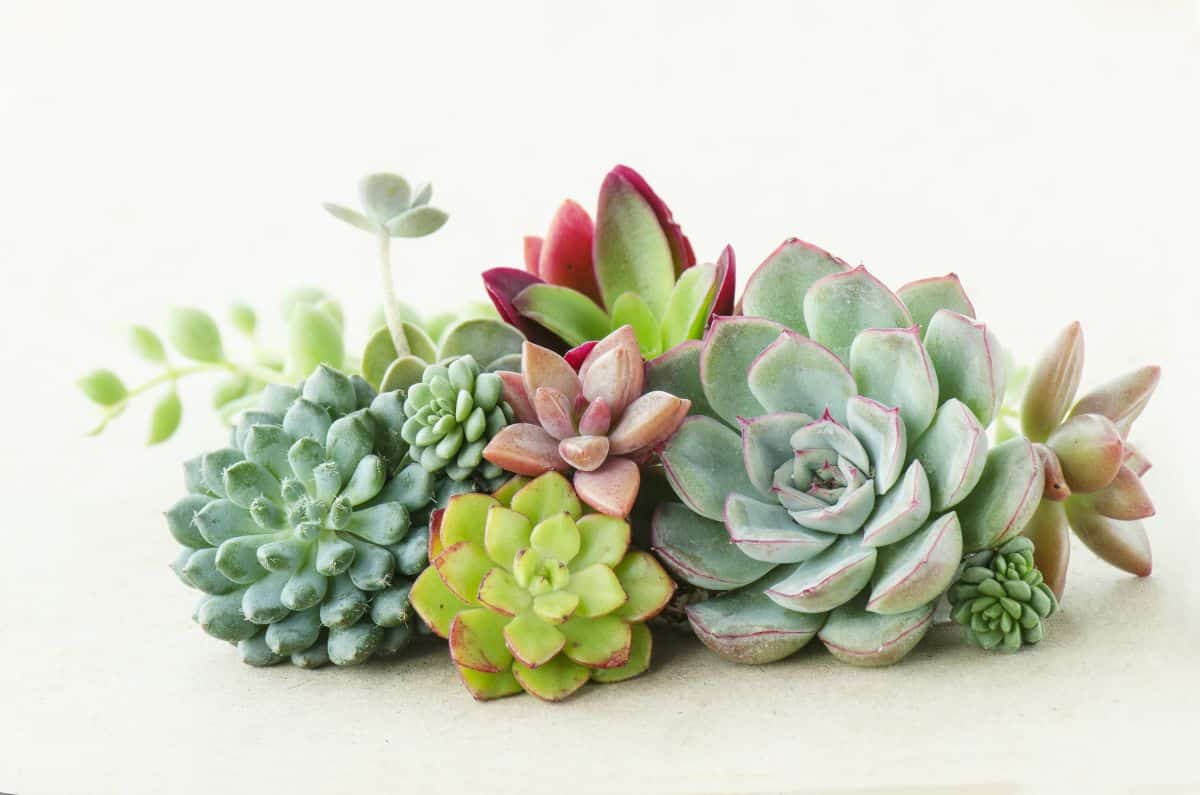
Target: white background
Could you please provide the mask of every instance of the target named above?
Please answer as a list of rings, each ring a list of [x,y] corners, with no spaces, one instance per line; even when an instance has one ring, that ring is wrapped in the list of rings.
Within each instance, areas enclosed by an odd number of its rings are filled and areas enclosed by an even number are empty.
[[[372,791],[432,787],[543,791],[763,791],[974,784],[978,793],[1083,780],[1101,789],[1153,784],[1183,792],[1197,785],[1197,502],[1194,480],[1197,394],[1198,42],[1196,5],[1184,2],[900,3],[269,3],[77,2],[9,0],[0,7],[0,414],[5,420],[0,490],[0,791]],[[189,390],[184,432],[165,447],[144,449],[145,404],[96,440],[81,437],[92,417],[72,382],[95,365],[138,374],[121,327],[134,321],[160,325],[168,304],[222,308],[237,297],[272,317],[285,287],[316,283],[341,296],[358,334],[377,299],[370,238],[323,215],[320,200],[352,201],[358,176],[383,168],[430,180],[451,221],[436,237],[397,244],[402,296],[432,309],[480,297],[478,271],[520,262],[522,234],[541,234],[558,202],[570,195],[591,208],[603,173],[618,161],[638,168],[670,205],[703,259],[733,242],[745,274],[784,238],[799,235],[893,283],[956,270],[1002,341],[1024,359],[1073,318],[1087,327],[1089,384],[1145,362],[1164,364],[1166,377],[1138,432],[1158,466],[1147,480],[1157,500],[1155,577],[1133,582],[1077,548],[1067,603],[1040,649],[1005,659],[973,653],[940,629],[898,668],[860,672],[815,651],[763,670],[723,664],[690,642],[663,640],[653,674],[549,708],[527,697],[479,707],[460,691],[440,649],[351,671],[250,670],[187,621],[192,600],[165,567],[174,550],[158,514],[181,490],[177,462],[220,438],[201,390]]]

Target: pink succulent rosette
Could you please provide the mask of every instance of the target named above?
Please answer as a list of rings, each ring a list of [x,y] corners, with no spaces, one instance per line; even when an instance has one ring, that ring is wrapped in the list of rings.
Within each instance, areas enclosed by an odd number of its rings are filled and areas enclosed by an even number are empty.
[[[631,326],[623,326],[592,346],[576,370],[562,355],[528,341],[523,345],[521,373],[501,373],[504,399],[512,406],[517,422],[505,428],[490,441],[483,454],[488,461],[519,475],[536,476],[548,471],[573,472],[573,485],[581,500],[597,511],[616,516],[628,516],[640,486],[639,465],[680,426],[690,407],[690,401],[662,391],[645,392],[644,366],[636,337]]]

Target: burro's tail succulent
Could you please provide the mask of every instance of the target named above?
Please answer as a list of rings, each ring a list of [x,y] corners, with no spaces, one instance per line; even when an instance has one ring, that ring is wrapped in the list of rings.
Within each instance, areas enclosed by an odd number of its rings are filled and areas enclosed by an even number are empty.
[[[689,411],[690,401],[661,390],[645,391],[644,366],[633,327],[623,326],[588,348],[572,352],[571,357],[583,355],[578,371],[562,356],[529,342],[524,342],[521,374],[502,372],[503,394],[519,422],[501,429],[489,442],[482,455],[492,464],[519,475],[535,476],[548,471],[573,472],[574,487],[583,501],[597,511],[620,517],[628,516],[640,488],[639,463],[677,429]]]
[[[686,611],[697,635],[712,649],[737,661],[758,663],[781,659],[805,645],[815,634],[838,659],[857,665],[885,665],[899,660],[918,643],[932,623],[933,603],[950,586],[964,553],[994,548],[1019,534],[1037,506],[1043,485],[1040,461],[1030,442],[1017,438],[989,449],[986,432],[1004,395],[1007,367],[994,334],[973,318],[973,308],[954,275],[912,283],[894,294],[862,267],[854,268],[814,246],[790,240],[751,276],[742,304],[746,317],[717,318],[702,342],[683,344],[648,365],[648,385],[690,399],[694,412],[660,451],[666,474],[682,503],[664,503],[654,515],[653,549],[677,576],[692,585],[723,593]]]
[[[1081,326],[1076,322],[1061,332],[1032,371],[1020,409],[1023,433],[1033,441],[1046,471],[1044,498],[1025,532],[1036,544],[1035,560],[1058,598],[1062,598],[1069,561],[1069,527],[1099,557],[1121,570],[1140,576],[1149,576],[1152,566],[1151,547],[1142,521],[1156,512],[1141,480],[1152,464],[1127,440],[1133,424],[1145,408],[1161,376],[1158,366],[1143,367],[1101,385],[1076,400],[1084,363],[1084,341]]]
[[[193,617],[209,635],[236,644],[245,663],[267,666],[286,660],[303,667],[352,664],[405,647],[416,628],[408,597],[412,578],[427,565],[427,529],[414,529],[434,496],[433,476],[416,463],[403,464],[407,448],[400,434],[405,420],[400,392],[377,394],[364,380],[321,365],[297,388],[269,385],[257,410],[244,412],[233,430],[230,446],[194,458],[184,465],[188,494],[167,512],[168,527],[183,548],[172,567],[183,582],[205,593]]]
[[[452,498],[444,512],[435,515],[429,549],[432,565],[414,582],[410,598],[419,615],[437,635],[449,639],[450,653],[465,686],[476,699],[492,699],[525,691],[550,702],[566,698],[589,681],[619,682],[644,672],[650,663],[651,635],[644,623],[664,609],[675,588],[669,576],[649,553],[630,548],[630,527],[624,519],[585,511],[569,482],[560,473],[550,472],[533,480],[514,478],[492,496],[468,493]]]
[[[986,650],[995,649],[1014,653],[1024,645],[1038,643],[1044,636],[1043,621],[1057,610],[1057,600],[1034,563],[1034,543],[1020,535],[1006,542],[998,549],[973,553],[966,558],[961,576],[948,592],[953,620],[964,627],[967,641]]]

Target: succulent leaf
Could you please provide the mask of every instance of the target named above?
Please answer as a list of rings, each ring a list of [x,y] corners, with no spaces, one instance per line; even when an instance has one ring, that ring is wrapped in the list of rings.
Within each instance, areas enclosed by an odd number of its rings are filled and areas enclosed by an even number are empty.
[[[897,290],[897,296],[902,300],[920,331],[922,338],[932,318],[939,310],[946,309],[971,318],[975,318],[975,310],[957,275],[951,272],[945,276],[921,279],[907,284]]]
[[[868,584],[876,565],[877,550],[863,545],[858,536],[843,536],[821,553],[795,566],[791,573],[769,588],[765,593],[775,602],[789,609],[809,613],[822,613],[831,610],[853,598]]]
[[[537,267],[533,272],[548,283],[567,287],[579,292],[596,302],[601,300],[593,263],[593,223],[586,210],[569,198],[561,204],[553,217],[546,237],[538,243],[536,254]],[[531,251],[527,256],[527,260],[533,255]]]
[[[822,613],[801,613],[781,607],[765,595],[761,587],[747,588],[688,606],[687,617],[698,638],[710,649],[734,661],[749,664],[762,664],[776,661],[791,655],[807,644],[824,624],[826,616]]]
[[[1042,494],[1044,483],[1040,461],[1031,443],[1019,437],[1000,444],[989,451],[979,483],[969,496],[956,509],[962,529],[965,550],[969,552],[997,546],[1022,531],[1036,509]]]
[[[1150,399],[1161,377],[1161,369],[1155,365],[1139,369],[1101,385],[1080,398],[1071,412],[1071,417],[1087,414],[1099,414],[1111,420],[1121,432],[1123,436],[1128,435],[1134,421],[1138,418]]]
[[[881,550],[866,608],[870,612],[885,614],[905,613],[932,602],[945,591],[953,579],[962,556],[963,545],[961,528],[956,515],[952,512],[937,517],[924,528]]]
[[[581,292],[559,285],[535,283],[522,290],[513,300],[513,306],[519,313],[551,331],[572,346],[604,337],[610,329],[610,319],[595,302]]]
[[[876,667],[894,664],[908,654],[920,641],[932,626],[934,609],[931,603],[904,613],[886,615],[865,611],[862,598],[853,602],[844,604],[830,613],[818,635],[829,652],[844,663],[866,667]]]
[[[964,403],[952,397],[939,408],[930,427],[915,441],[910,452],[912,458],[919,461],[929,479],[929,492],[932,498],[933,510],[941,512],[956,506],[972,493],[982,476],[987,460],[988,447],[986,433],[976,417]]]
[[[909,329],[892,329],[874,328],[865,330],[854,338],[849,355],[850,369],[859,394],[877,401],[885,406],[896,407],[904,422],[908,439],[917,439],[930,424],[939,405],[938,381],[931,361],[915,326]]]
[[[1084,343],[1081,325],[1076,321],[1062,331],[1035,365],[1025,389],[1021,410],[1022,430],[1031,441],[1044,442],[1062,422],[1075,398],[1082,376],[1084,360]]]
[[[773,568],[772,564],[752,559],[730,542],[729,534],[722,522],[709,520],[676,503],[662,503],[655,511],[652,523],[652,545],[656,554],[678,578],[692,585],[710,590],[725,591],[741,587],[757,580]]]
[[[678,279],[670,295],[661,322],[661,350],[667,350],[684,341],[699,338],[703,333],[724,277],[717,265],[705,263],[687,269]]]
[[[704,392],[700,376],[700,361],[704,343],[699,340],[689,340],[671,348],[647,363],[645,369],[645,385],[647,389],[665,391],[689,401],[691,405],[690,414],[719,418]]]
[[[948,310],[939,310],[930,321],[925,337],[925,346],[936,372],[941,400],[956,398],[969,407],[984,427],[989,426],[996,415],[1006,390],[1007,374],[1001,350],[994,334],[983,324],[977,323],[968,317]]]
[[[777,339],[784,330],[783,326],[760,317],[715,318],[706,336],[700,360],[700,378],[709,403],[720,418],[730,425],[735,425],[739,417],[757,416],[765,412],[764,408],[754,396],[746,380],[746,374],[750,366],[769,345]]]
[[[753,360],[746,371],[745,381],[756,402],[768,412],[797,412],[818,418],[827,411],[840,422],[846,422],[846,402],[855,392],[855,382],[848,368],[827,348],[794,332],[784,331]],[[764,412],[750,411],[738,416],[753,416]]]
[[[657,318],[662,316],[675,280],[675,266],[669,241],[652,206],[624,173],[614,170],[605,179],[600,190],[595,227],[594,256],[596,276],[606,305],[613,306],[621,295],[632,292],[641,296]]]
[[[1047,585],[1052,591],[1057,600],[1062,601],[1070,556],[1070,544],[1069,527],[1064,503],[1043,499],[1022,534],[1034,543],[1034,560],[1036,568],[1041,572]]]
[[[1071,527],[1083,543],[1096,555],[1110,564],[1122,570],[1141,577],[1149,576],[1152,570],[1152,556],[1148,537],[1141,520],[1123,521],[1101,516],[1088,502],[1073,496],[1065,502],[1066,513]]]
[[[741,440],[735,432],[713,419],[706,417],[688,417],[669,440],[660,454],[667,476],[675,491],[690,509],[707,519],[720,520],[723,516],[726,496],[733,493],[750,495],[757,493],[741,464]]]
[[[812,244],[793,238],[785,241],[757,268],[748,281],[742,301],[744,315],[766,318],[782,324],[803,335],[810,335],[804,317],[804,298],[811,286],[824,277],[848,270],[847,263]]]
[[[1073,493],[1086,493],[1098,491],[1111,483],[1121,469],[1125,457],[1123,440],[1119,429],[1111,420],[1099,414],[1081,414],[1073,416],[1051,433],[1045,444],[1055,453],[1066,482]]]
[[[611,305],[611,322],[614,327],[628,326],[634,330],[641,354],[647,358],[657,356],[663,349],[663,331],[652,309],[636,292],[626,292],[618,297]]]
[[[826,276],[811,285],[805,294],[803,302],[805,321],[809,336],[831,350],[843,361],[848,361],[851,343],[863,331],[869,328],[907,328],[913,326],[913,321],[903,303],[881,282],[861,266],[855,269]]]

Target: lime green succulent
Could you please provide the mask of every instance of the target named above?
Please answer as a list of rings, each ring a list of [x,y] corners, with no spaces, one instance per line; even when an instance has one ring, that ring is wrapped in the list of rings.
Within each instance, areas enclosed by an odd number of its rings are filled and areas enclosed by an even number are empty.
[[[414,583],[410,597],[415,610],[436,634],[448,639],[452,658],[467,689],[480,701],[525,692],[550,701],[565,699],[589,681],[620,682],[646,671],[650,663],[651,636],[645,622],[663,610],[674,592],[674,584],[656,560],[646,552],[630,548],[630,525],[621,518],[585,511],[569,482],[558,472],[549,472],[531,481],[516,477],[493,495],[467,494],[454,497],[432,528],[430,547],[431,565]]]
[[[958,580],[948,591],[953,620],[964,627],[967,641],[986,650],[997,649],[1006,652],[1015,652],[1025,645],[1037,643],[1045,636],[1043,621],[1057,610],[1057,601],[1053,592],[1034,563],[1034,543],[1025,537],[1019,535],[995,550],[987,550],[968,556],[964,561],[964,569]]]

